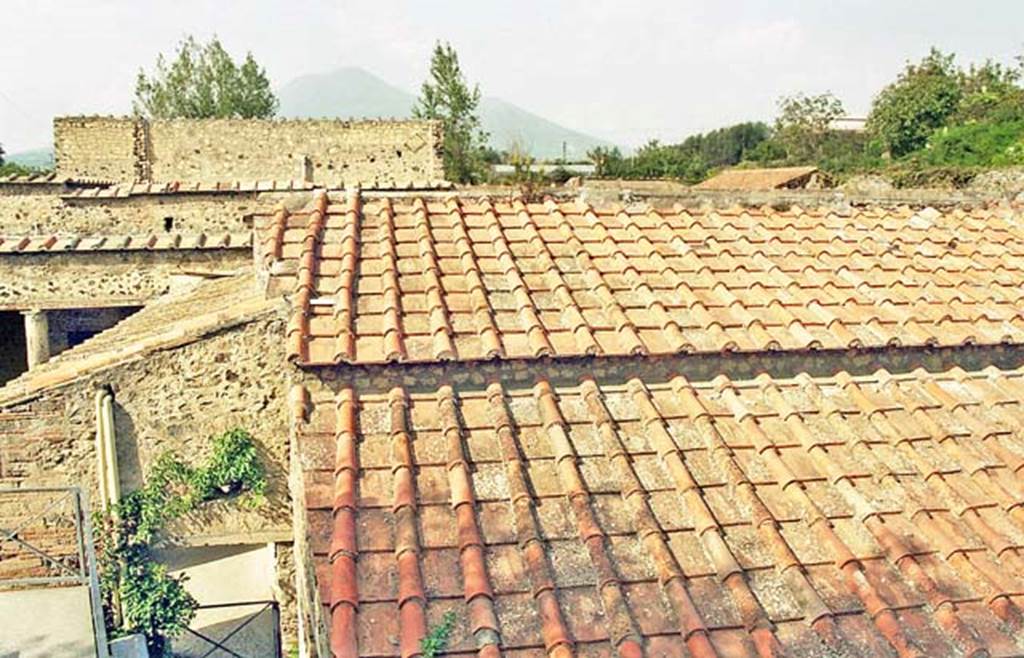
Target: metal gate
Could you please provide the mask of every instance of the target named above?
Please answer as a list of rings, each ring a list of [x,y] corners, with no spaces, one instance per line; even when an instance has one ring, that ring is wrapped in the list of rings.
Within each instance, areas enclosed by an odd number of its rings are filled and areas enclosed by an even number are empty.
[[[78,487],[25,487],[21,488],[0,488],[0,588],[9,597],[21,596],[26,599],[47,591],[57,593],[59,588],[81,588],[87,591],[96,655],[107,657],[107,644],[87,500]]]

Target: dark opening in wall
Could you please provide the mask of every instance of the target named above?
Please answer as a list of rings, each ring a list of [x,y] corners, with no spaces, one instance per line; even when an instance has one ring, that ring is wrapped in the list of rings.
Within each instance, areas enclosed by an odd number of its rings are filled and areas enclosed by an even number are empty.
[[[27,359],[24,320],[20,312],[13,311],[9,312],[0,312],[0,385],[16,377],[27,370]]]
[[[174,218],[169,216],[163,218],[163,223],[164,231],[169,232],[173,229],[174,225]]]
[[[49,332],[51,356],[55,356],[61,352],[82,343],[119,322],[137,311],[141,307],[115,307],[111,308],[75,309],[56,310],[49,313]]]

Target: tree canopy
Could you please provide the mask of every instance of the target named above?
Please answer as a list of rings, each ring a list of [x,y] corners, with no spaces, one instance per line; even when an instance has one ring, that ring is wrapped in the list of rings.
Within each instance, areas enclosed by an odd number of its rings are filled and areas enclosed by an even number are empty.
[[[450,44],[438,42],[433,50],[429,79],[422,84],[420,96],[413,112],[415,118],[440,120],[443,128],[443,158],[446,175],[452,181],[462,183],[476,183],[486,176],[487,142],[488,135],[481,129],[478,111],[481,95],[478,85],[469,86],[462,73],[457,54]]]
[[[819,157],[822,152],[833,121],[843,116],[845,112],[841,101],[830,92],[816,95],[798,94],[781,98],[778,102],[779,113],[774,126],[774,137],[790,159],[807,160]]]
[[[136,113],[155,118],[270,118],[277,112],[278,102],[264,70],[248,52],[241,66],[235,63],[216,37],[206,44],[201,44],[189,35],[180,45],[170,65],[161,54],[158,58],[155,71],[149,75],[141,69],[137,78],[133,107]]]
[[[921,62],[915,64],[909,63],[896,80],[885,87],[874,99],[867,123],[868,131],[881,141],[895,158],[926,146],[930,135],[945,123],[958,109],[963,93],[952,56],[933,48]]]
[[[747,122],[689,136],[679,144],[662,145],[656,140],[651,140],[630,157],[624,157],[619,149],[600,147],[591,151],[588,156],[595,165],[597,175],[628,178],[676,178],[689,182],[695,182],[704,178],[712,169],[736,164],[747,158],[770,134],[769,126],[760,122]]]

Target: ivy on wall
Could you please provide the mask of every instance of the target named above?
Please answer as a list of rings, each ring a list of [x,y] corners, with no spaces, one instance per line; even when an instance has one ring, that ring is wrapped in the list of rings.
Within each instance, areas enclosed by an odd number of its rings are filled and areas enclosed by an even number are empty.
[[[106,625],[111,638],[140,632],[145,635],[151,657],[164,656],[168,639],[182,633],[193,620],[198,603],[184,588],[186,577],[168,574],[166,567],[153,559],[152,546],[155,539],[168,522],[193,510],[205,502],[220,498],[240,496],[239,503],[250,508],[262,505],[266,488],[266,473],[251,435],[243,429],[233,429],[213,439],[212,454],[205,465],[190,466],[171,453],[165,453],[157,459],[143,487],[124,495],[119,502],[95,516],[94,523],[97,530],[97,556]]]

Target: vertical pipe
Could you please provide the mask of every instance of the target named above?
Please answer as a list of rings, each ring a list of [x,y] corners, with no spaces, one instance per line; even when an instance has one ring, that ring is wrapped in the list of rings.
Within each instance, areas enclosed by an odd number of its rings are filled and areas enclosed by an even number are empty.
[[[104,389],[97,392],[96,399],[96,432],[98,467],[98,478],[100,486],[101,501],[106,509],[120,501],[120,488],[119,484],[113,411],[113,396],[109,390]]]

